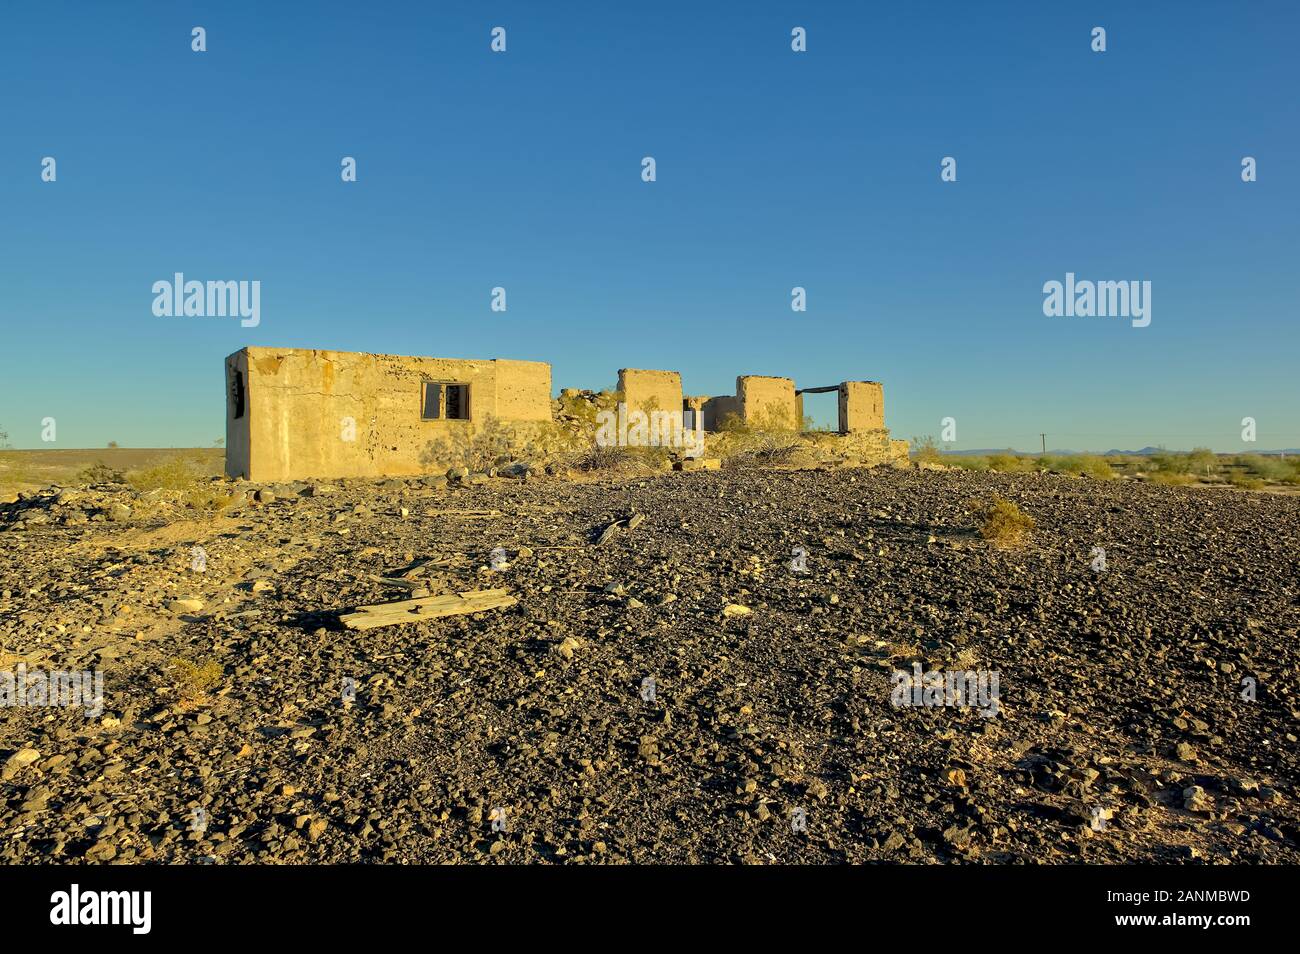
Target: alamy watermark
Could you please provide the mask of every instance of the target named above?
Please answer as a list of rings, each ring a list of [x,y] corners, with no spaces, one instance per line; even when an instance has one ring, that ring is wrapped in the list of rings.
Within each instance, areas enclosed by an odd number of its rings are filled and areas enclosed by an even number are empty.
[[[0,707],[84,707],[86,717],[95,718],[103,713],[103,674],[101,670],[53,671],[29,670],[25,663],[19,663],[15,671],[0,670]]]
[[[921,663],[913,663],[913,673],[895,669],[891,674],[891,703],[894,707],[913,706],[970,708],[977,709],[982,717],[989,718],[996,716],[999,710],[999,671],[991,670],[964,671],[960,670],[931,670],[923,673]]]
[[[1044,295],[1043,314],[1049,317],[1106,317],[1129,318],[1133,327],[1147,327],[1151,322],[1151,302],[1152,284],[1150,280],[1140,281],[1134,280],[1106,281],[1076,280],[1075,273],[1067,271],[1064,283],[1054,280],[1044,283],[1042,290]]]
[[[260,280],[210,281],[185,280],[183,273],[177,272],[172,281],[162,280],[153,283],[152,290],[155,296],[152,309],[156,317],[240,317],[242,327],[257,327],[260,323]]]

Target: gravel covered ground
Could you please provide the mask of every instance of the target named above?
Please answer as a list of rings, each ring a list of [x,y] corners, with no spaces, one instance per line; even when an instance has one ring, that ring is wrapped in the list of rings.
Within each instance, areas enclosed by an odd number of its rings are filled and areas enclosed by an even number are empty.
[[[103,670],[104,713],[23,705],[0,710],[0,860],[8,862],[617,862],[1300,863],[1297,755],[1300,497],[1052,477],[879,469],[799,472],[727,471],[588,483],[495,479],[450,489],[434,479],[269,487],[217,516],[203,516],[111,485],[0,504],[0,670]],[[436,593],[505,587],[519,600],[514,607],[359,632],[342,628],[338,614],[359,605],[406,598],[413,586]],[[891,670],[997,671],[999,710],[891,705]],[[998,492],[1038,521],[1025,547],[1000,551],[976,536],[972,504]],[[174,660],[216,664],[206,693],[186,685]],[[595,543],[605,526],[636,513],[645,521]],[[797,547],[806,552],[806,573],[790,568]],[[510,564],[490,569],[498,546]]]

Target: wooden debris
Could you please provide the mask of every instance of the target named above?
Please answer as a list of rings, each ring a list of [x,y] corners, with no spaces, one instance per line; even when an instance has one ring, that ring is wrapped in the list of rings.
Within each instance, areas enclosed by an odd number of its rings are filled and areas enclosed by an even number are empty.
[[[431,510],[426,512],[426,516],[439,516],[454,517],[466,519],[488,519],[502,516],[502,512],[494,509],[487,510],[483,509],[477,510],[468,509],[464,510]]]
[[[596,541],[597,546],[603,545],[621,529],[634,530],[645,520],[644,514],[634,513],[627,518],[616,520],[603,529]]]
[[[424,597],[358,607],[356,611],[341,615],[340,620],[348,629],[365,630],[407,622],[417,622],[435,618],[473,613],[514,605],[518,601],[505,589],[490,589]]]
[[[602,546],[617,533],[618,530],[625,526],[626,521],[621,519],[613,522],[603,529],[596,541],[596,546]]]
[[[449,565],[454,561],[450,558],[429,558],[415,561],[411,566],[396,574],[397,577],[408,580],[414,577],[424,574],[427,569],[432,566],[444,566]]]

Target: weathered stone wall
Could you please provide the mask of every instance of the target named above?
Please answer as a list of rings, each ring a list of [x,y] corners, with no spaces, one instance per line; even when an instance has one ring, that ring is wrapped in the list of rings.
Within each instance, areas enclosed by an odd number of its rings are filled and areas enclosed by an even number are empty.
[[[501,420],[514,422],[531,421],[551,421],[551,366],[544,362],[497,359],[491,363],[495,366],[496,404],[492,413]]]
[[[231,394],[227,394],[227,473],[259,481],[333,477],[411,475],[429,472],[428,449],[432,442],[473,435],[490,417],[509,422],[551,421],[550,366],[541,362],[443,359],[299,349],[249,348],[232,355],[227,364],[245,363],[245,423],[234,420]],[[470,420],[422,420],[423,381],[468,384]]]
[[[838,393],[839,413],[839,428],[842,433],[852,433],[858,431],[884,428],[883,400],[883,389],[881,383],[865,381],[848,381],[840,384]]]
[[[680,413],[683,407],[683,395],[680,373],[673,371],[633,369],[627,368],[618,370],[618,388],[623,394],[628,411],[637,410],[647,411],[656,410]]]
[[[737,398],[742,418],[747,422],[759,421],[772,422],[774,418],[784,422],[789,428],[797,428],[802,420],[797,414],[797,406],[794,383],[791,378],[749,375],[737,377]]]

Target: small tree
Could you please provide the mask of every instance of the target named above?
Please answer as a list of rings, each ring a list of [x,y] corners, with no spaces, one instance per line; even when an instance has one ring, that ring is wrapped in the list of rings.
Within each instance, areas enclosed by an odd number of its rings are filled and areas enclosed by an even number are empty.
[[[1209,476],[1218,470],[1218,457],[1210,448],[1199,447],[1194,449],[1188,456],[1189,469],[1193,472],[1202,473]]]
[[[933,436],[912,437],[912,456],[918,463],[933,464],[943,464],[943,456]]]

